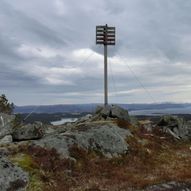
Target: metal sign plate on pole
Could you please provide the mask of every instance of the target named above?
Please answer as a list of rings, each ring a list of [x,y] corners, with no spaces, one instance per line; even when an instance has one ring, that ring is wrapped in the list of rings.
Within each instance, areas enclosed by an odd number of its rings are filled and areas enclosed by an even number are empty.
[[[115,27],[108,27],[107,23],[106,25],[102,25],[96,26],[96,44],[100,44],[104,45],[104,103],[106,107],[108,104],[108,80],[107,63],[107,45],[115,45]]]

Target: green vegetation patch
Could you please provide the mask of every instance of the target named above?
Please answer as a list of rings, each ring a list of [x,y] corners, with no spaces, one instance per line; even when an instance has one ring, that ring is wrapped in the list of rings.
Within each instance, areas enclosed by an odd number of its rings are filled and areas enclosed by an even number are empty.
[[[68,191],[69,187],[76,184],[72,177],[67,174],[72,172],[71,171],[72,167],[73,169],[73,163],[70,159],[62,159],[55,149],[50,149],[50,150],[39,147],[36,146],[36,147],[28,145],[22,145],[12,151],[12,155],[10,158],[13,163],[19,166],[23,169],[28,172],[30,177],[30,181],[28,187],[27,186],[27,191],[51,191],[53,190],[58,191],[56,190]]]
[[[27,187],[27,191],[42,191],[43,189],[43,183],[40,178],[40,174],[39,169],[36,163],[35,163],[30,155],[21,153],[22,154],[17,154],[11,157],[11,161],[15,164],[21,167],[21,168],[29,173],[29,183]]]

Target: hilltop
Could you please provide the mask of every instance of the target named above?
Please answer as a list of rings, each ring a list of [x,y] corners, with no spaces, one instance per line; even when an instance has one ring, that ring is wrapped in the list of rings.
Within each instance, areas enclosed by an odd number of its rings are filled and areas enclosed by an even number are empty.
[[[129,191],[134,191],[191,190],[191,123],[185,119],[174,116],[162,116],[158,122],[154,123],[148,120],[139,120],[129,115],[128,111],[120,107],[112,105],[107,107],[98,107],[93,115],[88,115],[79,119],[75,122],[55,127],[50,125],[45,125],[39,122],[33,124],[17,123],[14,115],[0,114],[0,168],[1,172],[0,177],[0,190],[4,191],[11,190],[19,191],[22,190],[34,191],[38,190],[51,191],[78,191],[82,190],[89,191],[116,191],[120,190]]]

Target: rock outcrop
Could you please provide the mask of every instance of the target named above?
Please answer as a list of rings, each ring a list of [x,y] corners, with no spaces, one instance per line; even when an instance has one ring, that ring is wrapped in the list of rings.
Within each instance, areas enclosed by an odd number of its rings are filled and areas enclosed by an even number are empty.
[[[22,191],[26,190],[26,187],[29,180],[28,173],[25,172],[20,168],[16,166],[7,159],[8,158],[1,157],[0,160],[0,190],[3,191],[7,191],[11,190],[18,191]]]
[[[89,115],[81,118],[73,123],[68,123],[62,127],[52,129],[49,127],[48,131],[46,131],[46,135],[42,138],[40,140],[32,141],[32,144],[40,146],[46,148],[50,149],[55,148],[62,156],[66,157],[70,157],[69,151],[72,146],[76,146],[86,150],[91,150],[96,151],[108,157],[116,156],[127,153],[129,149],[129,146],[126,140],[128,136],[133,136],[129,129],[123,129],[119,127],[116,123],[114,123],[113,119],[120,119],[125,121],[130,122],[130,118],[127,110],[125,110],[117,106],[111,105],[113,106],[102,107],[98,107],[96,112],[93,116]],[[51,132],[49,135],[47,132]]]
[[[187,140],[191,140],[191,123],[187,121],[186,121],[182,118],[177,117],[177,116],[168,115],[166,116],[161,117],[160,121],[158,122],[158,126],[162,128],[163,131],[169,134],[175,138],[178,139]]]
[[[81,148],[87,150],[92,150],[97,151],[106,156],[109,157],[115,156],[126,153],[128,151],[129,147],[126,141],[127,136],[132,136],[131,132],[127,129],[122,129],[120,128],[116,125],[111,122],[107,122],[99,121],[101,122],[97,122],[85,123],[80,125],[65,132],[57,134],[57,133],[52,134],[41,139],[37,141],[32,142],[39,146],[49,148],[54,148],[61,154],[66,157],[69,157],[70,153],[69,152],[70,147],[76,145]]]

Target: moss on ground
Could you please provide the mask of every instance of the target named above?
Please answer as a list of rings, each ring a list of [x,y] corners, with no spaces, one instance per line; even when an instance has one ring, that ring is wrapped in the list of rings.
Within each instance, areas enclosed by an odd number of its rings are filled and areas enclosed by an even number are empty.
[[[24,170],[28,172],[29,174],[29,183],[27,187],[27,191],[42,191],[43,189],[43,183],[40,178],[40,175],[38,167],[35,163],[30,155],[26,154],[23,154],[19,153],[15,155],[14,155],[10,158],[12,162],[20,167]]]

